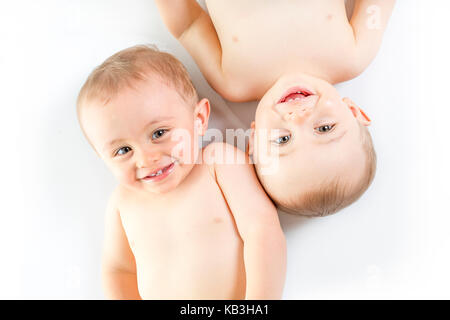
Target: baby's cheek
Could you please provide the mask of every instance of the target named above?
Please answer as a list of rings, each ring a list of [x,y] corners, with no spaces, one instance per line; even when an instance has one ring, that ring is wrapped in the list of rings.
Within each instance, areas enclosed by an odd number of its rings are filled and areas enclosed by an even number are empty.
[[[183,157],[185,154],[184,148],[184,144],[180,143],[176,143],[172,148],[172,152],[171,153],[173,157],[178,159],[183,158]]]
[[[193,157],[195,154],[195,150],[199,144],[195,144],[191,136],[187,136],[173,144],[171,148],[171,154],[172,158],[174,158],[185,164],[192,164],[193,162]]]
[[[129,168],[115,167],[112,169],[113,173],[113,174],[118,181],[119,182],[124,184],[128,184],[132,183],[135,179],[135,172],[132,170],[127,169]]]

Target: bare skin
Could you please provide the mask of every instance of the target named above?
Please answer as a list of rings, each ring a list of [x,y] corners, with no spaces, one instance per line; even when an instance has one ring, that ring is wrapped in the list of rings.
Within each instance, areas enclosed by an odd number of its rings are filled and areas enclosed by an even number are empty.
[[[145,80],[134,84],[134,88],[123,89],[105,106],[92,102],[83,109],[79,117],[93,147],[120,183],[110,198],[106,214],[105,236],[102,268],[105,297],[113,299],[281,299],[286,270],[286,246],[276,209],[260,185],[246,154],[229,145],[215,142],[199,152],[196,142],[207,129],[210,107],[207,99],[188,104],[174,88],[154,75]],[[236,154],[236,162],[225,162],[223,155]]]
[[[265,5],[261,5],[261,1],[234,1],[228,2],[213,0],[208,0],[207,5],[216,29],[223,52],[222,65],[224,75],[232,82],[244,86],[247,96],[243,94],[242,99],[259,99],[282,74],[294,72],[298,70],[327,80],[333,83],[344,81],[354,76],[355,71],[353,61],[355,54],[355,48],[352,29],[348,23],[343,1],[287,1],[270,1]],[[329,41],[317,41],[326,37]]]
[[[355,0],[351,20],[347,16],[344,0],[226,0],[206,0],[209,15],[193,0],[155,0],[163,20],[169,30],[189,52],[212,87],[226,99],[237,102],[259,100],[252,128],[249,151],[254,157],[258,175],[266,191],[276,204],[289,210],[294,210],[285,206],[289,199],[300,199],[302,195],[317,189],[331,179],[340,180],[343,185],[350,186],[348,196],[361,185],[368,167],[362,147],[363,136],[359,127],[370,126],[371,120],[358,105],[348,98],[341,98],[333,84],[352,79],[364,71],[376,55],[396,0]],[[275,169],[267,173],[262,170],[263,164]],[[345,136],[338,140],[336,136]]]
[[[243,250],[243,242],[237,230],[234,220],[208,165],[196,165],[183,183],[174,191],[164,195],[145,193],[137,193],[122,187],[118,189],[115,210],[110,214],[120,218],[121,226],[117,226],[117,231],[126,235],[130,249],[129,256],[133,255],[139,270],[137,277],[140,296],[145,299],[245,299],[245,272]],[[111,241],[122,238],[115,234]]]
[[[280,0],[274,1],[242,0],[206,0],[209,15],[193,0],[155,0],[159,8],[162,18],[171,32],[183,45],[195,60],[213,88],[226,98],[233,101],[245,101],[261,99],[264,94],[282,75],[300,72],[325,80],[333,84],[352,79],[363,71],[376,55],[395,1],[357,0],[351,20],[347,17],[344,0]]]

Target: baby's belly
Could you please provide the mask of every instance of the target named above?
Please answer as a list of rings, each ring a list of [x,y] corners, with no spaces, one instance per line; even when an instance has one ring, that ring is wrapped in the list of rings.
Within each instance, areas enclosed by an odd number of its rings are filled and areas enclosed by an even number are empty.
[[[197,235],[190,239],[176,238],[166,253],[156,253],[148,252],[135,254],[137,267],[138,285],[140,294],[143,299],[245,299],[245,272],[243,260],[242,241],[233,234],[220,234],[216,237],[204,237]]]
[[[177,254],[171,254],[159,261],[154,261],[150,255],[141,255],[137,262],[139,291],[143,299],[243,299],[245,295],[245,274],[242,253],[242,245],[235,239],[230,239],[228,243],[214,244],[214,240],[200,245],[187,240],[176,250]],[[197,247],[192,249],[189,244]]]

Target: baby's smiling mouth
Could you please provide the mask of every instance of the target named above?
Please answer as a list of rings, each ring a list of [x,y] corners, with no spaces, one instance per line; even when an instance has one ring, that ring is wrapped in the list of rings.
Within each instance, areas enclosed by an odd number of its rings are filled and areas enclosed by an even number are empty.
[[[300,87],[293,87],[286,91],[277,103],[278,104],[283,103],[287,103],[293,101],[299,101],[308,97],[315,94],[313,92],[307,89]]]
[[[175,162],[172,162],[172,163],[164,167],[158,169],[152,172],[146,176],[142,178],[141,179],[141,180],[148,181],[152,181],[161,180],[169,174],[172,170],[174,168]]]

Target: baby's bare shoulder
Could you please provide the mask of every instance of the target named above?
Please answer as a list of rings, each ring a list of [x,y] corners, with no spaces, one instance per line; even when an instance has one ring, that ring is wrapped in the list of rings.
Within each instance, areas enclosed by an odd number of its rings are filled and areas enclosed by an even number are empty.
[[[119,211],[123,211],[123,210],[129,203],[133,203],[137,204],[139,202],[138,199],[138,195],[133,191],[127,188],[120,184],[112,191],[109,202],[111,206],[112,205]]]
[[[120,204],[126,196],[126,190],[123,186],[119,184],[113,191],[111,194],[110,199],[116,206],[120,205]]]
[[[202,149],[201,165],[205,167],[209,172],[212,178],[217,182],[217,178],[216,169],[218,165],[230,164],[228,165],[241,164],[246,163],[246,156],[244,152],[233,146],[229,144],[221,142],[214,142],[209,144],[209,145]]]
[[[119,186],[117,186],[112,192],[109,197],[108,200],[107,206],[108,210],[109,211],[117,209],[118,205],[119,195]]]
[[[247,156],[244,152],[230,144],[221,142],[213,142],[203,149],[203,162],[209,165],[226,164],[234,165],[235,164],[243,164],[248,162]]]

